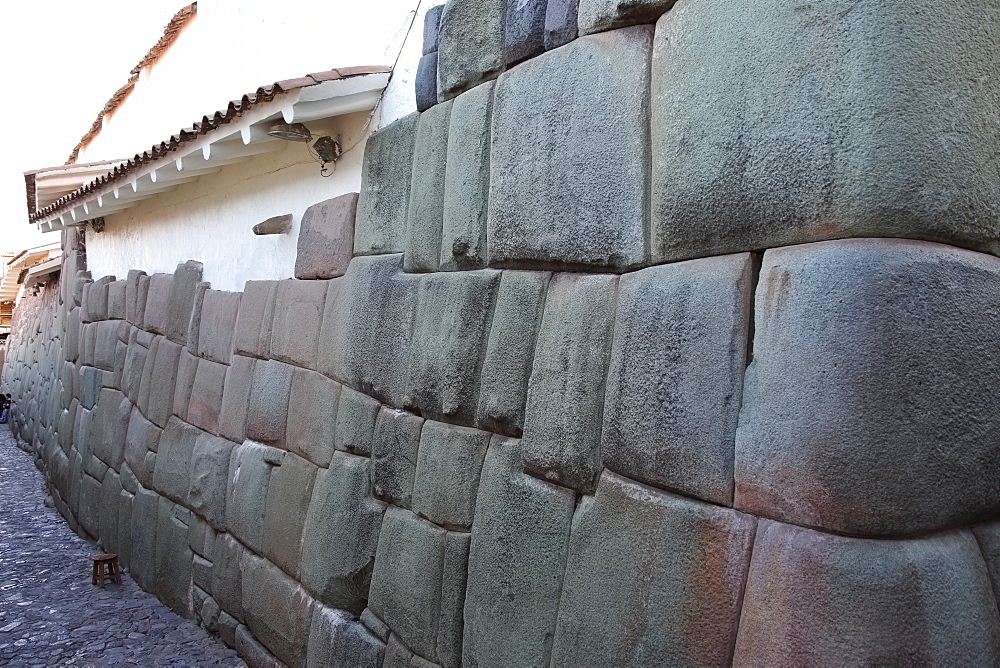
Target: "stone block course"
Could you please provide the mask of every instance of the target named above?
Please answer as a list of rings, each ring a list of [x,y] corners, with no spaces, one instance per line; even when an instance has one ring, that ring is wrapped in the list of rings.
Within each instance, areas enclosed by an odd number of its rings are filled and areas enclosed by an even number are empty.
[[[604,465],[616,472],[648,484],[723,505],[732,505],[734,447],[747,355],[755,261],[748,253],[653,267],[621,277],[613,346],[607,383],[602,440]]]
[[[605,268],[622,272],[647,262],[647,207],[640,205],[648,197],[648,80],[653,28],[640,26],[580,38],[557,50],[550,51],[503,74],[497,84],[493,109],[491,171],[488,229],[490,266],[570,269]]]
[[[413,148],[419,114],[414,113],[395,121],[371,134],[367,139],[362,170],[362,182],[358,200],[354,244],[354,255],[363,255],[401,252],[403,248],[410,194],[411,171],[413,162]]]
[[[421,278],[417,315],[412,337],[405,406],[429,418],[470,425],[474,423],[477,408],[480,370],[496,292],[500,279],[500,272],[486,271],[432,274]]]
[[[444,528],[467,532],[472,525],[481,470],[490,439],[490,433],[475,429],[454,426],[427,420],[421,430],[413,490],[412,507],[414,513]]]
[[[333,455],[329,468],[317,473],[303,531],[302,582],[318,600],[332,607],[360,614],[366,605],[384,506],[370,496],[370,459],[338,452]]]
[[[460,95],[454,100],[448,134],[448,155],[445,170],[440,266],[441,270],[459,270],[483,268],[486,264],[486,232],[488,208],[490,171],[491,124],[494,82],[487,82]]]
[[[1000,259],[928,242],[882,239],[821,242],[766,252],[756,294],[753,360],[747,371],[736,448],[736,507],[763,516],[852,535],[894,537],[920,534],[968,524],[994,516],[1000,504],[1000,451],[995,448],[1000,427],[1000,361],[992,344],[1000,335]]]
[[[600,438],[604,385],[611,348],[617,277],[604,275],[556,274],[549,282],[544,310],[537,340],[534,363],[528,389],[524,433],[523,454],[525,470],[568,487],[588,492],[595,488],[601,465]]]
[[[408,272],[432,272],[438,270],[441,251],[441,242],[449,129],[453,102],[448,102],[436,106],[420,114],[416,130],[413,157],[413,167],[404,246],[404,270]]]
[[[995,22],[995,7],[965,0],[950,5],[947,20],[928,22],[925,14],[941,7],[930,0],[897,4],[866,1],[845,14],[839,5],[803,5],[793,0],[775,1],[748,13],[743,2],[682,2],[658,20],[652,72],[652,252],[655,263],[846,237],[904,237],[943,241],[996,254],[999,250],[1000,172],[981,168],[991,157],[1000,122],[995,112],[1000,100],[1000,86],[987,73],[996,69],[1000,56],[993,34],[979,27]],[[891,26],[873,40],[871,26]],[[946,134],[954,139],[941,145],[938,138]]]
[[[732,510],[660,492],[607,471],[603,474],[595,497],[584,497],[574,519],[552,656],[555,665],[603,664],[641,665],[656,662],[673,665],[718,665],[728,663],[739,623],[741,601],[757,519]]]
[[[450,0],[445,6],[442,14],[438,42],[438,94],[440,102],[449,99],[485,80],[494,78],[504,67],[504,46],[507,0]]]
[[[410,508],[421,431],[424,419],[406,412],[386,407],[381,407],[376,422],[371,455],[372,464],[371,481],[373,495],[387,502],[406,508]]]
[[[862,540],[825,534],[761,519],[744,597],[742,617],[733,662],[744,665],[813,662],[825,664],[896,662],[905,664],[982,665],[996,662],[1000,647],[1000,625],[986,568],[972,532],[960,531],[901,541]]]
[[[471,536],[464,618],[463,665],[547,665],[554,633],[576,495],[570,490],[555,486],[521,473],[520,441],[495,436],[485,460]]]
[[[344,274],[353,254],[355,221],[358,198],[358,193],[349,193],[310,206],[303,214],[298,237],[294,277],[298,279],[324,279],[333,278]]]
[[[285,444],[287,448],[321,467],[328,466],[335,448],[335,433],[338,426],[338,400],[341,393],[341,385],[316,372],[297,368],[293,372],[288,404],[288,415]]]
[[[208,290],[204,296],[201,310],[199,335],[197,345],[197,354],[201,357],[220,363],[229,364],[233,353],[233,342],[242,293]]]

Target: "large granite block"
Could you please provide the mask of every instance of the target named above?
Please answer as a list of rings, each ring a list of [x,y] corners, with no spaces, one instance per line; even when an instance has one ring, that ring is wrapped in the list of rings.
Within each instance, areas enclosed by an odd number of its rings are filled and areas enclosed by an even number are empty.
[[[302,582],[321,602],[359,615],[367,604],[369,587],[384,506],[370,496],[370,459],[337,452],[332,458],[329,468],[318,472],[316,478],[303,532],[302,565]]]
[[[270,350],[270,358],[309,368],[315,368],[317,349],[324,312],[327,290],[329,283],[325,281],[301,281],[293,279],[279,281],[276,293]]]
[[[756,518],[735,511],[654,490],[606,471],[594,497],[584,497],[574,520],[552,654],[554,665],[650,665],[724,665],[728,662],[739,624],[741,600],[756,527]]]
[[[438,87],[439,100],[444,101],[483,81],[494,78],[504,67],[504,41],[508,0],[450,0],[445,6],[442,14],[438,42]]]
[[[126,299],[127,281],[117,280],[108,284],[108,293],[107,316],[109,319],[122,320],[126,317]]]
[[[102,484],[100,497],[99,520],[99,535],[101,548],[108,553],[118,553],[119,545],[120,496],[123,490],[120,481],[120,476],[113,470],[109,469],[105,474]]]
[[[82,471],[80,477],[79,510],[76,516],[80,526],[91,540],[97,540],[100,536],[101,504],[103,488],[101,481]]]
[[[505,26],[504,57],[506,66],[509,67],[545,52],[545,22],[548,0],[520,0],[515,2],[508,2]]]
[[[472,524],[482,466],[490,440],[490,433],[475,429],[454,426],[427,420],[421,431],[412,497],[412,509],[414,513],[448,529],[468,531]]]
[[[438,104],[437,82],[438,53],[435,51],[422,56],[419,61],[414,82],[416,106],[418,112],[423,112]]]
[[[123,489],[119,495],[118,504],[118,524],[117,531],[118,541],[115,550],[119,557],[120,566],[131,568],[132,534],[132,504],[134,495]],[[123,472],[129,469],[125,466]]]
[[[166,335],[171,314],[171,297],[174,278],[172,274],[156,273],[147,278],[149,283],[143,317],[142,328],[155,334]]]
[[[252,357],[265,358],[269,356],[277,286],[278,281],[247,281],[241,299],[233,342],[235,352]]]
[[[974,0],[951,2],[945,15],[933,0],[902,3],[867,0],[850,5],[775,0],[748,10],[744,2],[697,0],[680,4],[658,21],[652,71],[652,256],[658,262],[848,237],[905,237],[939,241],[1000,254],[1000,172],[990,167],[1000,127],[1000,83],[990,75],[1000,64],[1000,48],[993,32],[982,27],[996,24],[996,6]]]
[[[159,438],[156,463],[152,484],[153,489],[160,494],[177,503],[187,504],[193,467],[193,455],[195,444],[201,431],[173,416]]]
[[[380,407],[379,402],[346,386],[342,386],[336,408],[335,443],[336,449],[367,457],[371,455],[376,420]]]
[[[487,238],[490,265],[507,267],[602,268],[621,271],[637,267],[647,260],[647,239],[649,71],[652,27],[633,27],[577,39],[563,48],[546,53],[502,75],[497,83],[493,111],[490,199]]]
[[[187,420],[192,424],[210,433],[218,433],[220,412],[223,399],[224,385],[229,366],[205,359],[199,359],[187,412]]]
[[[185,342],[186,347],[191,350],[197,352],[199,349],[199,344],[203,306],[205,297],[211,286],[209,282],[201,281],[196,286],[189,319]]]
[[[139,488],[131,503],[131,517],[130,533],[131,559],[129,563],[129,576],[146,591],[156,592],[156,551],[160,496],[147,489]]]
[[[528,384],[532,369],[537,332],[542,315],[546,288],[551,274],[543,272],[504,271],[499,286],[486,350],[483,358],[477,415],[477,425],[484,429],[512,436],[521,436],[524,424],[524,414]]]
[[[297,368],[293,370],[288,405],[288,414],[285,442],[287,449],[298,454],[321,467],[328,466],[335,448],[335,430],[338,425],[338,401],[341,390],[340,384],[316,372]]]
[[[152,487],[155,462],[155,454],[158,449],[159,438],[162,430],[144,417],[136,406],[131,409],[129,424],[126,435],[124,459],[142,485],[147,489]]]
[[[158,512],[156,533],[155,574],[155,593],[160,600],[182,617],[191,618],[193,614],[191,593],[192,567],[192,554],[186,539],[189,528],[190,511],[160,496],[158,504]]]
[[[672,8],[677,0],[579,0],[578,15],[579,35],[586,35],[634,25],[655,23],[663,14]]]
[[[345,612],[319,604],[315,604],[310,628],[306,665],[311,668],[325,668],[329,666],[355,666],[359,668],[381,668],[385,647],[384,643],[371,634],[364,626]]]
[[[570,490],[552,485],[522,473],[519,441],[494,436],[483,469],[471,538],[464,620],[465,625],[462,663],[466,665],[501,666],[548,665],[554,631],[575,503],[575,494]]]
[[[228,533],[219,534],[216,542],[213,569],[212,595],[222,609],[237,620],[245,620],[243,601],[243,575],[245,560],[244,555],[246,551],[243,545]]]
[[[144,308],[147,295],[143,295],[141,301],[139,293],[140,277],[146,275],[142,271],[133,269],[128,272],[126,284],[126,312],[125,316],[127,321],[135,326],[140,325],[142,320],[142,312]]]
[[[243,600],[247,618],[247,624],[257,638],[279,659],[289,666],[296,667],[304,665],[313,611],[313,601],[302,587],[266,560],[247,554],[243,583]]]
[[[437,273],[421,278],[417,315],[412,337],[405,406],[429,418],[471,425],[475,421],[481,366],[500,273],[490,270],[473,272]]]
[[[163,338],[156,347],[155,355],[148,386],[148,401],[144,407],[142,401],[142,394],[140,394],[140,406],[148,418],[158,426],[163,428],[172,413],[174,390],[178,364],[182,347],[174,341]],[[147,358],[147,368],[149,363]]]
[[[444,270],[482,269],[486,264],[486,233],[489,193],[491,133],[491,124],[494,82],[487,82],[460,95],[453,102],[448,138],[448,153],[445,175],[441,241],[440,268]]]
[[[271,360],[262,360],[255,363],[247,413],[246,437],[250,439],[283,447],[286,434],[286,425],[290,392],[294,367],[279,361]]]
[[[377,130],[367,138],[362,171],[362,179],[358,202],[354,240],[354,254],[361,255],[399,252],[403,251],[407,212],[409,204],[413,150],[418,114],[413,113]]]
[[[401,407],[406,386],[406,368],[409,362],[411,333],[416,311],[419,276],[401,273],[402,256],[398,255],[357,258],[352,262],[346,275],[331,285],[320,339],[324,344],[320,347],[318,370],[390,405]]]
[[[449,102],[435,106],[420,115],[417,125],[413,154],[413,167],[404,246],[404,270],[408,272],[432,272],[438,270],[441,251],[441,241],[449,128],[453,103]]]
[[[995,517],[1000,507],[1000,394],[1000,358],[994,352],[1000,333],[1000,258],[920,241],[873,239],[817,243],[765,252],[756,295],[753,361],[747,371],[736,446],[735,507],[771,518],[852,535],[889,537],[922,534]]]
[[[549,283],[544,310],[537,340],[534,363],[528,387],[523,449],[525,470],[572,488],[588,492],[594,490],[601,467],[600,437],[604,385],[611,349],[617,277],[604,275],[556,274]]]
[[[232,449],[226,497],[226,528],[243,544],[258,553],[263,553],[264,523],[271,471],[276,461],[279,466],[284,453],[267,446],[248,441]]]
[[[178,361],[172,412],[183,420],[188,420],[188,409],[200,359],[190,353],[186,346],[182,351]]]
[[[298,239],[294,275],[295,279],[326,279],[344,275],[353,254],[355,220],[359,193],[348,193],[310,206],[302,215]]]
[[[247,415],[257,359],[235,354],[232,359],[232,364],[227,371],[219,418],[219,435],[237,443],[242,443],[246,436]]]
[[[233,352],[233,341],[235,334],[242,293],[208,290],[203,296],[197,351],[198,356],[229,365]]]
[[[381,407],[376,422],[371,455],[372,464],[371,481],[373,495],[385,501],[406,508],[410,508],[421,431],[424,419],[406,412],[386,407]]]
[[[202,281],[202,263],[190,260],[182,264],[178,264],[175,270],[171,289],[167,330],[163,333],[172,341],[180,345],[185,345],[199,285]]]
[[[299,579],[302,548],[302,534],[308,508],[312,495],[317,468],[314,464],[293,454],[285,454],[281,466],[273,468],[268,485],[264,522],[263,555],[293,578]]]
[[[205,519],[210,526],[219,531],[226,529],[226,499],[233,444],[225,439],[200,432],[194,446],[190,474],[190,486],[186,504],[196,513]]]
[[[738,665],[806,664],[989,665],[1000,660],[1000,624],[987,570],[972,532],[962,531],[900,541],[864,540],[831,535],[762,520],[759,527],[744,597],[742,618],[732,662]]]
[[[684,262],[645,269],[621,277],[615,324],[615,334],[607,382],[602,439],[604,465],[620,474],[657,487],[723,505],[733,504],[734,443],[739,413],[750,328],[755,261],[748,253]]]
[[[119,321],[113,320],[105,320],[88,326],[88,333],[92,330],[95,338],[94,342],[93,365],[102,370],[110,371],[114,369],[117,352]]]
[[[440,4],[428,9],[424,17],[423,32],[423,43],[422,54],[427,55],[438,50],[441,18],[445,4]]]
[[[93,418],[91,432],[94,437],[92,453],[110,467],[117,471],[120,467],[124,456],[124,449],[132,405],[124,395],[119,391],[111,389],[102,389]]]
[[[137,332],[131,332],[130,341],[127,348],[122,377],[122,390],[133,402],[138,400],[143,372],[149,352],[147,348],[139,344],[137,338]]]

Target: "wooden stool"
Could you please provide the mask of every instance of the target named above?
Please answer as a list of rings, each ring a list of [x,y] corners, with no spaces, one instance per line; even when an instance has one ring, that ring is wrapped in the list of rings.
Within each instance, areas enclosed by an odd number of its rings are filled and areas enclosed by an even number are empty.
[[[93,556],[92,584],[98,584],[102,589],[106,579],[120,584],[122,583],[119,564],[116,554],[101,554]]]

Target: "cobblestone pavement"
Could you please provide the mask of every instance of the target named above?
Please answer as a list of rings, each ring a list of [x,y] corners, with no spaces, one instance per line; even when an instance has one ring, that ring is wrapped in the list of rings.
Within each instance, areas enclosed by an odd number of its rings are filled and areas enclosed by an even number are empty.
[[[123,574],[123,585],[107,584],[103,590],[90,583],[91,557],[100,550],[76,535],[54,509],[45,505],[46,495],[41,474],[35,469],[30,455],[20,450],[5,424],[0,427],[0,574],[0,665],[150,666],[246,665],[230,649],[190,621],[179,617]]]

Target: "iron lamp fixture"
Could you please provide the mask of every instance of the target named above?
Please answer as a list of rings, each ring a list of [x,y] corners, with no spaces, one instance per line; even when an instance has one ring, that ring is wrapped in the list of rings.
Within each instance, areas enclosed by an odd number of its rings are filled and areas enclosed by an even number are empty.
[[[271,124],[267,133],[269,136],[288,141],[303,142],[307,142],[311,141],[312,137],[311,133],[305,125],[301,123],[294,123],[290,124],[282,121],[278,121]]]
[[[335,163],[341,154],[341,148],[339,142],[328,135],[324,135],[317,138],[310,148],[314,157],[321,165],[321,175],[325,177],[332,175],[332,171],[325,166],[329,163]],[[311,142],[313,137],[309,129],[303,123],[286,123],[282,121],[276,121],[269,126],[268,135],[282,140],[298,142]]]

